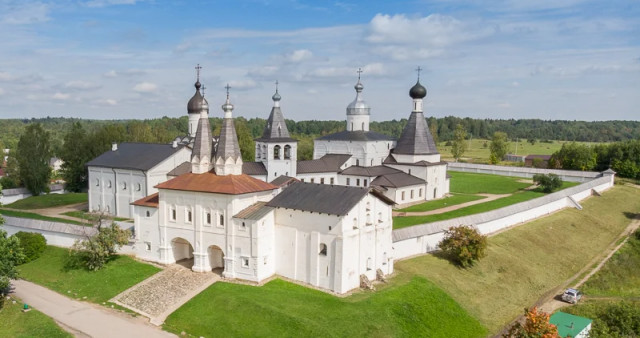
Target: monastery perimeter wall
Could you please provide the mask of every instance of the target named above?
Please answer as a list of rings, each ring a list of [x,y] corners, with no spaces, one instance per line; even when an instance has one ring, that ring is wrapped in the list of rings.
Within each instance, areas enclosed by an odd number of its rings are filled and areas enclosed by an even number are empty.
[[[531,178],[536,174],[557,174],[563,181],[582,182],[587,182],[603,175],[599,172],[566,170],[533,168],[527,167],[503,166],[480,164],[453,162],[448,162],[448,170],[455,171],[476,173],[518,177]]]
[[[538,218],[567,207],[582,208],[579,202],[588,197],[606,190],[612,187],[614,183],[614,175],[605,175],[573,187],[549,194],[545,196],[487,212],[441,221],[429,223],[393,230],[393,237],[394,259],[400,259],[431,252],[437,250],[438,243],[443,239],[445,231],[451,227],[462,225],[472,225],[483,234],[491,234],[510,227]],[[453,170],[457,170],[452,167],[450,162],[449,166]],[[512,168],[516,169],[530,169],[528,168]]]

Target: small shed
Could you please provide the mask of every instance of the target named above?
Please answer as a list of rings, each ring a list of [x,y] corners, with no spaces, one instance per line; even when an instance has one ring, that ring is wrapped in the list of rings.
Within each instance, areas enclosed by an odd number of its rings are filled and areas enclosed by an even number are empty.
[[[592,320],[587,318],[574,315],[562,312],[557,312],[550,316],[549,322],[552,324],[557,326],[559,336],[562,337],[585,338],[589,337],[589,335],[591,328]]]
[[[551,155],[529,155],[525,157],[525,166],[528,167],[544,168],[548,168],[548,164],[551,157]]]

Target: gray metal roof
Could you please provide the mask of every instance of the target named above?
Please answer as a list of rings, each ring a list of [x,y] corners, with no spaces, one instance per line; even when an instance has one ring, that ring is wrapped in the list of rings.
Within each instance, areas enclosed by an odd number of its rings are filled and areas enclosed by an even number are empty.
[[[204,156],[208,156],[210,162],[213,162],[212,157],[213,154],[212,135],[210,123],[208,117],[201,117],[198,123],[192,152],[191,157],[191,161],[195,158],[199,160]]]
[[[263,163],[261,162],[243,162],[242,167],[242,172],[243,174],[252,175],[267,175],[267,171]]]
[[[167,176],[179,176],[186,173],[190,173],[192,168],[190,162],[186,161],[167,173]]]
[[[397,188],[423,184],[427,183],[423,179],[410,175],[401,171],[397,171],[399,172],[384,175],[378,177],[371,182],[372,187],[373,186],[390,187]]]
[[[215,155],[216,160],[221,157],[225,160],[230,157],[234,159],[234,161],[241,157],[241,154],[239,146],[238,139],[235,128],[233,118],[224,118],[221,129],[218,143]]]
[[[283,115],[281,110],[279,106],[274,106],[271,110],[269,117],[261,138],[255,140],[265,142],[273,141],[278,142],[295,141],[297,140],[291,138]]]
[[[361,94],[364,87],[358,78],[358,83],[353,87],[356,91],[356,97],[353,102],[348,105],[346,111],[347,115],[370,115],[370,108],[366,102],[363,99]]]
[[[395,140],[392,137],[379,133],[372,131],[345,131],[347,130],[335,133],[326,135],[318,138],[315,140],[325,140],[332,141],[336,140],[347,141],[391,141]]]
[[[274,209],[274,207],[266,206],[266,202],[259,201],[255,203],[239,212],[233,216],[234,218],[254,220],[258,220],[262,218]]]
[[[188,114],[200,114],[202,110],[208,110],[208,103],[206,99],[202,95],[200,91],[201,84],[198,80],[194,85],[196,87],[196,91],[192,98],[188,101],[187,108]]]
[[[327,154],[319,159],[303,161],[297,161],[297,173],[308,173],[331,172],[339,172],[343,164],[351,158],[351,155],[345,154]]]
[[[420,236],[428,235],[445,231],[454,226],[458,226],[464,224],[473,226],[506,217],[547,204],[586,190],[609,182],[610,177],[601,177],[582,184],[553,193],[531,200],[515,204],[498,209],[482,213],[435,222],[422,224],[394,230],[393,231],[393,241],[395,242]]]
[[[377,166],[367,167],[356,166],[352,166],[340,172],[340,174],[347,175],[362,176],[371,177],[375,177],[383,175],[401,172],[400,170],[385,166],[381,165]]]
[[[322,213],[341,216],[346,214],[365,196],[370,192],[370,188],[364,188],[344,186],[316,184],[300,182],[296,182],[283,191],[266,204],[267,206]]]
[[[184,147],[182,146],[173,148],[171,144],[128,143],[120,143],[116,151],[108,151],[85,164],[88,166],[112,168],[130,169],[146,171],[154,167]]]
[[[280,187],[283,185],[292,181],[299,181],[299,180],[293,177],[288,176],[284,175],[282,175],[269,182],[269,183],[276,186]]]
[[[409,154],[413,155],[426,154],[437,154],[438,151],[424,116],[422,112],[412,112],[408,121],[399,139],[393,152],[399,154]]]

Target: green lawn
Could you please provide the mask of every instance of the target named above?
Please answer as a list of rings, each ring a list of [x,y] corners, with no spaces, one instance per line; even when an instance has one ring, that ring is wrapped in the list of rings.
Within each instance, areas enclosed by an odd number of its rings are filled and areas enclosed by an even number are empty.
[[[630,222],[625,213],[636,213],[640,211],[640,190],[629,187],[616,186],[599,197],[592,197],[582,202],[583,210],[567,209],[491,237],[488,242],[487,256],[472,268],[462,269],[435,255],[427,255],[396,263],[396,270],[409,274],[422,276],[432,281],[445,291],[492,332],[496,332],[521,313],[523,308],[532,306],[541,295],[551,290],[576,273],[604,250],[624,229]]]
[[[19,302],[12,304],[11,300],[7,300],[4,306],[0,311],[0,337],[9,337],[13,338],[22,337],[74,337],[62,329],[50,318],[35,309],[25,313],[22,313],[23,303]]]
[[[614,254],[608,262],[582,286],[582,291],[589,296],[603,296],[626,297],[640,297],[640,239],[632,235],[619,251]]]
[[[0,214],[3,215],[8,216],[25,218],[32,219],[47,221],[58,222],[70,224],[80,225],[87,226],[93,226],[90,224],[84,223],[77,221],[69,220],[61,218],[45,216],[36,213],[4,209],[0,208]]]
[[[32,196],[4,206],[8,208],[27,210],[34,209],[39,209],[55,207],[86,202],[88,201],[88,197],[87,193],[66,193],[64,194],[49,194],[37,196]]]
[[[98,271],[90,271],[79,268],[66,270],[65,265],[68,255],[69,249],[48,246],[40,258],[26,264],[19,266],[20,277],[48,288],[70,297],[84,299],[97,303],[105,302],[132,286],[138,283],[161,270],[149,264],[141,263],[127,256],[117,256],[102,269]]]
[[[454,193],[471,194],[487,193],[492,194],[510,194],[528,187],[533,184],[531,180],[526,178],[495,175],[450,171],[446,172],[451,176],[450,183],[450,192]],[[522,181],[527,181],[530,183],[520,182]]]
[[[471,195],[463,194],[453,194],[452,196],[445,198],[437,200],[429,201],[402,209],[397,210],[403,212],[419,212],[430,211],[450,206],[457,205],[485,198],[484,196]]]
[[[478,204],[439,214],[423,216],[403,216],[393,217],[393,228],[396,229],[421,224],[440,221],[490,211],[533,199],[544,196],[546,194],[542,192],[535,190],[520,191],[509,196],[494,200]],[[562,190],[563,189],[580,184],[575,182],[563,182]]]
[[[363,292],[343,298],[277,279],[259,287],[218,282],[201,293],[168,317],[163,329],[179,334],[183,330],[191,336],[272,337],[314,337],[318,336],[363,337],[483,337],[488,333],[475,319],[471,317],[443,291],[424,278],[399,276],[387,288],[374,292]]]

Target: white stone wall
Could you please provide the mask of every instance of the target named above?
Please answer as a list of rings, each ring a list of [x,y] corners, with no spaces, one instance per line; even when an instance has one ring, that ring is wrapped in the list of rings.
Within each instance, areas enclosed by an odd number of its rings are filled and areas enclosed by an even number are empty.
[[[63,247],[71,247],[76,240],[81,240],[85,237],[78,235],[50,231],[38,229],[34,229],[21,227],[8,224],[2,225],[2,229],[6,231],[9,236],[21,231],[26,232],[31,232],[40,233],[44,236],[46,240],[48,245]]]
[[[388,155],[391,149],[395,147],[395,141],[340,141],[318,140],[314,140],[314,153],[313,158],[317,159],[327,154],[348,154],[353,156],[348,162],[348,166],[358,165],[363,166],[372,166],[381,165],[384,160]]]
[[[333,179],[334,185],[339,183],[338,174],[335,172],[326,172],[324,173],[313,173],[297,174],[297,178],[303,182],[321,184],[331,184],[331,179]]]
[[[370,116],[368,115],[347,115],[347,120],[346,130],[351,131],[369,131],[369,124]]]
[[[582,182],[588,182],[598,177],[602,174],[598,172],[580,171],[566,170],[546,169],[510,166],[486,165],[482,164],[462,163],[450,162],[448,165],[450,170],[455,171],[489,174],[507,176],[531,178],[536,174],[546,174],[553,173],[559,176],[563,181]]]

